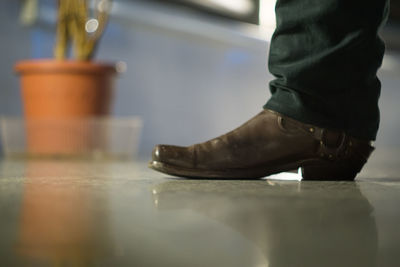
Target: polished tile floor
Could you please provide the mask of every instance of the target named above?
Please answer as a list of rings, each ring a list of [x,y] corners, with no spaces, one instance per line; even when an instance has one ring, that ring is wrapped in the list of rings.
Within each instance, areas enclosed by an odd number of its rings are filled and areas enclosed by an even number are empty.
[[[166,176],[147,169],[145,162],[103,162],[29,160],[3,160],[0,164],[0,266],[186,266],[250,267],[285,266],[323,267],[328,266],[400,266],[400,183],[399,166],[379,157],[385,157],[379,153],[355,182],[310,182],[274,180],[239,181],[186,180]],[[382,162],[388,163],[390,167],[385,166]]]

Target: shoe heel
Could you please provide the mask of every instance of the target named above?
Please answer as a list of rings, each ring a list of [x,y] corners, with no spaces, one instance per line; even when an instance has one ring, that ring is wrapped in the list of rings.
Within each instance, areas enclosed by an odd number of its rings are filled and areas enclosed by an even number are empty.
[[[303,180],[354,180],[358,172],[360,171],[363,164],[357,168],[352,165],[341,162],[322,162],[317,164],[305,166],[301,168]]]

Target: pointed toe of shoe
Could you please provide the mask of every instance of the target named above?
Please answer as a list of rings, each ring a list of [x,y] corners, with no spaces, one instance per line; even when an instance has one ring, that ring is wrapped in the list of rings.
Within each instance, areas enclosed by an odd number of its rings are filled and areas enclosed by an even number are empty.
[[[164,169],[164,162],[167,161],[168,157],[167,156],[165,145],[156,145],[153,149],[152,154],[152,158],[148,165],[148,167],[152,169],[160,172],[167,173]]]
[[[168,159],[166,146],[164,145],[156,145],[153,150],[152,153],[152,161],[161,162],[166,161],[164,160]]]
[[[169,145],[156,145],[153,150],[152,153],[152,162],[157,163],[162,163],[177,166],[189,167],[193,164],[192,159],[191,153],[189,148]]]

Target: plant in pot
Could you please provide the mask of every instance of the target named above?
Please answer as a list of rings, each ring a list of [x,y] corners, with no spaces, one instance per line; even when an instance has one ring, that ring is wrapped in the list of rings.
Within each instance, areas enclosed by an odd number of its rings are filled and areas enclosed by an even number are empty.
[[[17,62],[15,69],[21,78],[21,89],[25,120],[26,124],[28,152],[34,154],[57,154],[68,155],[87,150],[92,136],[92,130],[85,120],[109,114],[114,82],[116,71],[115,65],[96,62],[92,60],[98,43],[104,31],[109,15],[111,0],[98,0],[94,2],[87,0],[58,0],[58,13],[57,30],[54,54],[54,59],[29,60]],[[74,59],[68,59],[68,53],[71,48]]]

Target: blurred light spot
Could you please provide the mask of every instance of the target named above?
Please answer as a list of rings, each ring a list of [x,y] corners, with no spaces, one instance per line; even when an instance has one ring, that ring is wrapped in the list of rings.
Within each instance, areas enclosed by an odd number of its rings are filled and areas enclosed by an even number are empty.
[[[85,29],[87,33],[93,33],[98,29],[99,25],[99,24],[98,20],[93,18],[94,19],[90,19],[86,22]]]
[[[127,63],[123,61],[120,61],[116,63],[116,69],[118,73],[125,73],[127,70]]]

